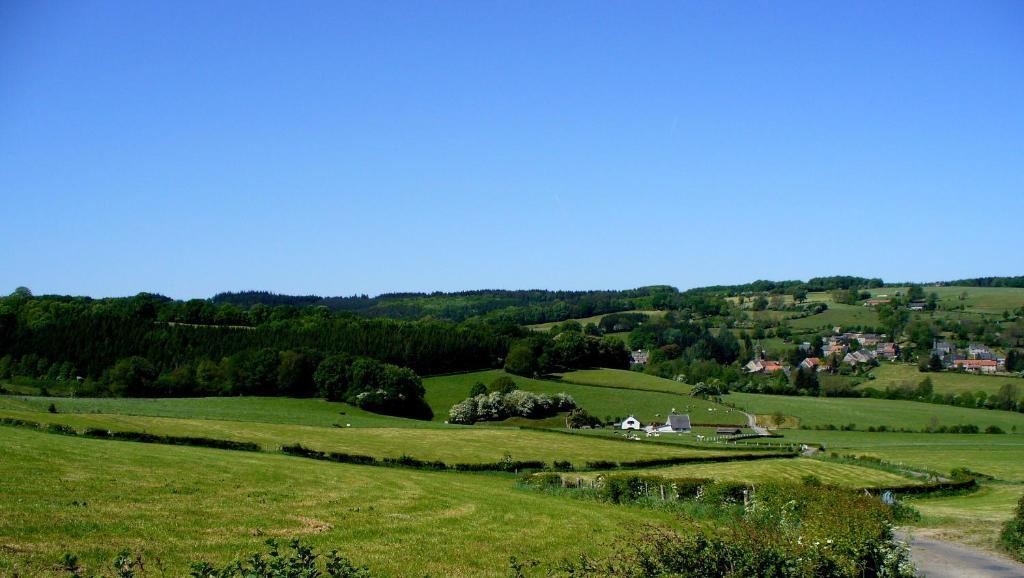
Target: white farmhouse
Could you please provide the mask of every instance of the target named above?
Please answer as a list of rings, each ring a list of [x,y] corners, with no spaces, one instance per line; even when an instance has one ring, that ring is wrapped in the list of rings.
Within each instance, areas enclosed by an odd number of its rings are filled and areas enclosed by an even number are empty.
[[[640,430],[641,426],[640,422],[634,416],[630,416],[622,421],[620,426],[622,430]]]

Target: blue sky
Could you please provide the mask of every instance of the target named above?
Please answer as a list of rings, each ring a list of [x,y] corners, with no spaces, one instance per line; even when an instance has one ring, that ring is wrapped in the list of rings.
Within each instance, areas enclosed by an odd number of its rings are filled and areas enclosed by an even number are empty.
[[[65,2],[6,0],[0,11],[0,293],[25,284],[35,292],[116,296],[151,290],[183,299],[243,288],[326,295],[487,288],[624,288],[664,282],[679,287],[853,273],[893,280],[930,280],[1024,273],[1024,10],[1022,2],[555,2]]]

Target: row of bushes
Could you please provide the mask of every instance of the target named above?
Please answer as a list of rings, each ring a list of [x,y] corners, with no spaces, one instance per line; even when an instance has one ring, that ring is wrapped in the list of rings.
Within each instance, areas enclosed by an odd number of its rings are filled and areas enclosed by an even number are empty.
[[[666,477],[651,475],[627,474],[600,476],[588,484],[567,479],[557,472],[541,472],[526,476],[520,481],[525,486],[542,489],[561,488],[585,491],[596,499],[617,504],[632,503],[648,499],[654,499],[664,501],[699,501],[716,505],[741,503],[750,486],[742,482],[724,481],[715,481],[708,478]]]
[[[1003,434],[1007,433],[1000,427],[995,425],[988,426],[983,430],[975,424],[938,425],[922,428],[917,430],[909,428],[891,428],[884,425],[870,426],[865,430],[860,429],[853,423],[838,425],[829,423],[811,426],[800,425],[800,429],[805,430],[834,431],[857,431],[903,433],[941,433],[964,434]]]
[[[515,460],[509,455],[499,462],[483,463],[460,463],[450,464],[437,460],[433,461],[421,460],[408,456],[378,458],[373,456],[335,452],[324,452],[304,447],[300,443],[281,447],[281,451],[289,455],[342,463],[433,470],[447,470],[471,472],[495,471],[516,472],[526,470],[540,470],[548,467],[545,462],[537,460]],[[242,451],[261,451],[261,447],[255,443],[202,437],[157,435],[144,432],[114,431],[96,428],[86,428],[81,434],[73,427],[61,424],[46,424],[14,418],[0,418],[0,425],[27,427],[64,435],[81,435],[94,438],[174,445],[183,445]],[[625,462],[600,461],[587,461],[584,468],[578,468],[568,461],[555,461],[550,468],[559,471],[626,469],[697,463],[756,460],[768,458],[793,457],[794,453],[764,453],[706,456],[687,456],[638,460]]]
[[[157,435],[143,432],[121,431],[113,431],[97,428],[87,428],[80,432],[70,425],[51,423],[47,424],[14,418],[0,418],[0,425],[4,425],[37,429],[50,433],[74,436],[82,435],[87,437],[158,444],[192,446],[243,451],[261,451],[261,447],[257,443],[226,440],[206,437]]]
[[[324,452],[304,447],[300,443],[281,447],[281,451],[288,455],[341,463],[345,463],[391,467],[400,467],[427,470],[482,471],[496,471],[515,472],[523,470],[536,470],[545,468],[546,464],[541,461],[517,461],[508,456],[500,462],[484,463],[464,463],[448,464],[439,460],[429,461],[421,460],[405,455],[395,458],[377,458],[372,456],[334,452]]]
[[[764,452],[748,454],[700,456],[684,456],[664,458],[652,458],[623,462],[614,462],[602,460],[586,462],[586,470],[628,469],[700,463],[712,463],[738,461],[749,461],[763,459],[771,459],[796,457],[796,452]]]

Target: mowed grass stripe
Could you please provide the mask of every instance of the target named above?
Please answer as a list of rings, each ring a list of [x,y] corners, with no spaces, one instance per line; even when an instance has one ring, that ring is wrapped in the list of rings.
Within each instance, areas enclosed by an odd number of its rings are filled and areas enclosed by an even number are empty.
[[[920,430],[933,425],[945,426],[974,424],[983,429],[993,424],[1008,432],[1014,430],[1024,431],[1024,414],[1004,411],[968,408],[909,401],[859,398],[829,398],[786,396],[740,393],[730,393],[725,400],[748,411],[760,415],[771,415],[778,411],[787,416],[798,417],[801,425],[811,427],[831,424],[837,426],[853,424],[859,429],[865,430],[870,426],[884,425],[890,428]]]
[[[167,576],[186,576],[188,562],[201,558],[219,564],[260,549],[266,537],[300,537],[323,551],[336,548],[381,576],[508,576],[508,556],[554,560],[583,551],[596,553],[601,544],[646,521],[672,526],[674,517],[654,511],[573,500],[515,489],[512,480],[497,476],[424,472],[334,464],[276,455],[117,442],[50,435],[17,428],[3,428],[0,437],[0,543],[5,547],[0,558],[0,575],[65,576],[54,567],[65,552],[76,553],[90,574],[103,571],[122,547],[144,555],[151,566],[158,557]]]
[[[581,466],[588,461],[607,460],[616,462],[692,456],[735,455],[735,451],[677,447],[509,428],[468,427],[443,429],[375,428],[331,428],[238,422],[98,414],[56,414],[0,410],[0,416],[44,423],[65,424],[77,429],[96,428],[174,436],[196,436],[257,443],[267,450],[277,450],[280,446],[298,443],[320,451],[368,455],[378,458],[408,456],[427,461],[439,460],[448,464],[463,463],[494,463],[510,455],[514,460],[569,461]]]
[[[796,459],[769,459],[747,462],[699,464],[671,466],[638,470],[624,470],[611,475],[631,473],[638,473],[669,477],[684,477],[709,478],[718,481],[736,481],[754,483],[761,483],[773,481],[801,482],[805,476],[813,475],[826,484],[854,488],[913,485],[920,482],[892,473],[855,465],[831,463],[812,459],[798,458]],[[591,478],[599,474],[585,473],[578,476],[585,479]],[[565,475],[571,478],[577,475],[569,473]]]

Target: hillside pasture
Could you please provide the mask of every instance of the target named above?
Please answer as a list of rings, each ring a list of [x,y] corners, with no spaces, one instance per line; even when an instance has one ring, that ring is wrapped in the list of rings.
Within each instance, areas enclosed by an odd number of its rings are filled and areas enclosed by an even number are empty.
[[[871,371],[874,380],[864,381],[859,388],[872,387],[883,390],[889,387],[898,388],[906,386],[915,387],[927,377],[931,379],[935,393],[945,394],[983,391],[989,394],[996,393],[1003,384],[1010,383],[1017,385],[1021,395],[1024,396],[1024,379],[1017,376],[997,376],[945,371],[941,372],[922,372],[913,364],[885,363]]]
[[[976,425],[982,430],[991,425],[997,426],[1006,431],[1024,431],[1024,414],[1004,411],[967,408],[910,401],[861,398],[833,398],[786,396],[740,393],[731,393],[724,399],[747,411],[760,415],[772,415],[779,411],[786,416],[795,416],[803,427],[825,426],[831,424],[837,427],[853,424],[860,430],[865,430],[870,426],[885,426],[889,428],[919,430],[932,426]]]
[[[585,326],[590,323],[598,324],[602,318],[613,313],[602,314],[583,318],[570,319]],[[647,315],[653,318],[663,317],[668,312],[660,310],[630,310],[619,313],[638,313]],[[564,320],[559,322],[550,322],[528,325],[527,328],[538,331],[548,331],[554,326],[565,322]]]
[[[878,325],[878,315],[874,308],[857,305],[851,305],[835,303],[830,303],[828,309],[820,313],[806,317],[789,321],[789,325],[795,330],[830,330],[835,326],[846,328],[853,326],[861,326],[874,327]]]
[[[1024,288],[998,287],[938,286],[923,286],[925,294],[936,293],[940,310],[958,308],[963,305],[967,312],[989,315],[1001,315],[1003,311],[1014,310],[1024,305]],[[886,293],[892,296],[899,292],[905,296],[908,287],[897,287],[895,288],[882,288],[870,290],[873,295]],[[963,293],[967,293],[964,299],[960,298]]]
[[[279,397],[217,397],[195,398],[85,398],[56,397],[0,396],[0,409],[27,411],[45,411],[52,402],[60,413],[93,413],[252,422],[329,427],[335,425],[350,427],[444,427],[441,423],[393,417],[372,413],[350,405],[318,399],[302,399]]]
[[[512,479],[503,476],[424,472],[327,463],[286,456],[86,439],[40,433],[17,428],[3,428],[0,442],[0,545],[0,576],[67,576],[55,566],[65,552],[77,554],[88,575],[105,571],[116,554],[124,547],[144,556],[153,575],[186,576],[189,562],[201,559],[220,565],[262,549],[266,538],[300,538],[322,552],[337,549],[358,563],[368,565],[376,576],[507,577],[509,556],[553,560],[583,552],[597,553],[601,544],[645,522],[674,526],[673,516],[658,511],[575,500],[514,488]]]
[[[834,431],[785,430],[783,441],[795,443],[824,444],[828,452],[876,457],[891,462],[931,471],[948,474],[954,468],[963,467],[1004,480],[1014,482],[1024,482],[1024,434],[991,435],[979,434],[939,434],[852,432]]]
[[[826,462],[821,460],[802,458],[760,460],[748,462],[692,464],[634,470],[625,470],[621,473],[638,473],[669,477],[709,478],[718,481],[731,481],[753,483],[761,483],[773,481],[800,482],[807,476],[815,476],[825,484],[853,488],[914,485],[921,482],[897,474],[861,466]],[[569,473],[564,477],[588,479],[598,475],[594,473],[578,474]]]
[[[525,378],[508,374],[501,370],[484,371],[425,378],[426,400],[434,412],[436,420],[446,420],[451,406],[466,398],[473,383],[481,382],[488,385],[501,376],[511,377],[521,389],[532,392],[552,394],[562,392],[571,395],[579,406],[601,419],[633,415],[645,423],[661,418],[674,409],[681,413],[690,413],[692,423],[746,424],[746,418],[742,413],[718,404],[686,395],[618,387],[583,385],[561,381]]]
[[[692,389],[690,385],[672,380],[635,371],[602,368],[600,369],[584,369],[558,374],[552,376],[564,382],[587,385],[663,392],[677,394],[689,394]]]
[[[426,461],[440,460],[448,464],[463,463],[496,463],[509,456],[515,460],[566,461],[582,466],[588,461],[608,460],[616,462],[676,457],[723,455],[723,451],[636,444],[621,440],[561,434],[555,432],[472,426],[415,430],[404,428],[329,428],[292,425],[99,414],[55,414],[35,412],[0,411],[0,416],[48,424],[68,425],[79,431],[89,428],[145,433],[170,436],[194,436],[225,440],[257,443],[266,450],[275,451],[282,446],[299,443],[314,450],[373,456],[377,458],[397,458],[403,455]],[[5,427],[1,431],[6,432],[13,428]]]

